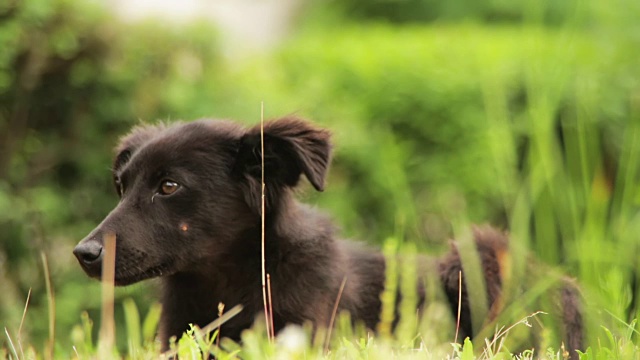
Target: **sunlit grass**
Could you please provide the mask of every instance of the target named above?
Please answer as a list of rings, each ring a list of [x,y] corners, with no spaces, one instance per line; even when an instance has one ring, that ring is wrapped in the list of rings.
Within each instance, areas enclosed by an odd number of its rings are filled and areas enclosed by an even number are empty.
[[[463,345],[442,343],[437,346],[426,344],[420,333],[410,338],[401,338],[381,335],[375,337],[361,328],[351,328],[349,316],[341,315],[330,346],[326,348],[322,341],[314,341],[311,327],[288,326],[273,342],[268,336],[262,320],[258,320],[253,328],[244,332],[241,345],[226,339],[216,342],[218,334],[217,323],[202,330],[194,326],[186,332],[181,339],[173,343],[171,351],[167,354],[161,354],[157,340],[145,339],[133,352],[119,353],[117,349],[105,349],[100,341],[96,343],[91,341],[92,322],[83,314],[83,325],[77,327],[73,334],[75,344],[72,349],[58,349],[56,355],[52,357],[37,350],[28,344],[14,344],[10,349],[3,348],[0,355],[9,359],[54,358],[69,357],[79,359],[148,359],[167,358],[168,354],[176,355],[182,359],[206,359],[210,354],[220,359],[433,359],[566,359],[566,350],[561,346],[526,350],[513,354],[504,346],[511,330],[521,327],[527,329],[536,317],[545,314],[533,313],[508,326],[501,327],[489,338],[472,342],[467,338]],[[608,329],[602,328],[602,341],[586,350],[580,358],[587,359],[633,359],[640,355],[640,349],[630,340],[635,327],[635,321],[624,336],[616,336]],[[139,320],[128,311],[127,323]],[[151,310],[146,319],[158,318]],[[127,336],[131,338],[141,335],[129,331]],[[18,347],[24,347],[24,352],[18,352]]]

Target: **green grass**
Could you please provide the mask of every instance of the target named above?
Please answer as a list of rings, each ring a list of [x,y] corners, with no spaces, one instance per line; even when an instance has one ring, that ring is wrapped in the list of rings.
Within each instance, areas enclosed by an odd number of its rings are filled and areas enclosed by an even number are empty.
[[[262,322],[258,319],[255,326],[242,334],[242,346],[227,339],[218,340],[218,323],[208,327],[208,333],[196,327],[187,331],[182,338],[172,344],[171,354],[176,354],[182,359],[204,359],[206,354],[212,354],[221,359],[437,359],[566,359],[566,354],[562,346],[525,350],[514,355],[504,346],[511,333],[519,328],[528,329],[535,318],[544,314],[534,313],[507,327],[502,327],[490,338],[473,342],[466,339],[463,346],[451,343],[435,343],[427,337],[433,329],[415,333],[405,337],[384,335],[374,337],[362,328],[353,329],[346,313],[339,317],[329,346],[325,345],[324,332],[320,331],[313,336],[310,326],[293,326],[286,328],[275,340],[268,337]],[[158,342],[154,340],[155,327],[158,322],[158,308],[154,306],[141,323],[134,303],[127,301],[122,305],[126,308],[127,334],[128,342],[125,352],[113,347],[104,347],[102,335],[93,341],[93,322],[86,313],[82,313],[82,322],[73,329],[71,336],[73,344],[71,349],[40,349],[22,341],[6,329],[5,333],[10,346],[0,350],[0,357],[12,359],[49,359],[53,358],[102,359],[156,359],[162,357]],[[637,359],[640,355],[640,350],[631,340],[635,326],[635,321],[624,336],[617,336],[605,328],[601,329],[602,341],[586,350],[582,355],[581,359]]]
[[[538,302],[553,285],[552,280],[535,281],[521,293],[502,312],[509,315],[485,326],[480,335],[473,342],[465,338],[464,346],[454,343],[455,324],[448,307],[438,296],[437,284],[430,284],[427,278],[428,299],[422,317],[415,316],[415,262],[405,261],[416,252],[415,246],[390,238],[385,243],[384,251],[390,260],[387,272],[388,279],[402,279],[398,281],[388,281],[382,297],[383,306],[381,323],[375,336],[361,326],[353,326],[348,314],[339,314],[331,333],[321,329],[313,333],[310,325],[288,327],[274,339],[269,337],[265,329],[263,319],[257,318],[254,327],[243,333],[241,345],[225,338],[219,332],[219,326],[242,310],[238,307],[225,310],[220,318],[204,328],[192,327],[178,341],[173,341],[169,353],[183,359],[205,359],[208,353],[220,359],[480,359],[565,359],[567,354],[557,335],[545,318],[553,315],[538,311],[523,314],[522,309],[540,306],[545,302]],[[43,347],[32,344],[21,337],[22,322],[18,329],[5,328],[6,346],[0,350],[3,358],[18,359],[49,359],[66,358],[89,359],[155,359],[163,356],[156,335],[161,306],[154,304],[146,314],[141,314],[133,299],[125,299],[121,304],[124,314],[126,344],[114,344],[113,286],[103,281],[102,316],[100,330],[96,333],[94,322],[85,311],[81,314],[79,323],[67,334],[54,334],[54,316],[50,314],[50,335]],[[587,329],[591,339],[596,339],[580,358],[586,359],[625,359],[640,358],[640,348],[634,343],[637,333],[635,320],[628,324],[619,319],[615,330],[603,326]],[[396,290],[400,286],[404,295],[400,305],[401,320],[395,332],[390,332]],[[535,334],[539,337],[538,348],[522,348],[519,344]],[[63,347],[56,336],[69,336],[71,343],[70,347]],[[53,293],[49,291],[48,300],[50,312],[55,313],[55,301]],[[589,318],[602,318],[591,313],[593,306],[587,306],[585,316]],[[47,258],[43,256],[43,273],[48,274]],[[536,271],[532,277],[553,274]],[[520,350],[509,349],[513,344]],[[393,261],[401,256],[404,261]]]

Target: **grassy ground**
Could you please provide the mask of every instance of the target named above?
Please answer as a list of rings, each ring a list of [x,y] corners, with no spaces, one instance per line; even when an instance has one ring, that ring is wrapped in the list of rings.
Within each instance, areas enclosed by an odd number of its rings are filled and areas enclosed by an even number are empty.
[[[474,343],[466,339],[463,347],[459,344],[433,341],[434,328],[423,327],[423,331],[402,336],[373,336],[361,328],[353,328],[346,313],[338,317],[333,333],[317,332],[313,337],[310,327],[291,326],[284,329],[275,339],[268,336],[261,319],[257,319],[255,327],[243,333],[242,346],[224,338],[218,339],[218,326],[238,312],[240,308],[227,309],[219,320],[202,329],[196,327],[191,329],[180,339],[172,345],[172,349],[167,353],[161,353],[159,343],[154,340],[160,309],[155,305],[142,319],[134,303],[130,300],[124,302],[126,317],[128,342],[125,350],[114,347],[113,318],[103,322],[97,339],[93,339],[93,322],[86,314],[82,314],[82,320],[69,335],[74,345],[69,349],[57,348],[55,336],[51,334],[50,342],[42,349],[33,347],[20,338],[20,330],[4,329],[10,346],[0,350],[0,357],[11,359],[52,359],[63,358],[86,359],[154,359],[177,355],[182,359],[203,359],[210,353],[221,359],[447,359],[566,359],[568,354],[562,345],[511,353],[506,345],[511,332],[531,328],[531,322],[543,313],[534,313],[508,326],[499,327],[491,337],[483,340],[478,338]],[[606,328],[601,329],[604,337],[581,354],[581,359],[640,359],[640,349],[631,341],[635,324],[630,324],[626,336],[616,336]],[[109,314],[113,305],[106,297],[102,313]],[[428,310],[436,312],[449,310],[435,308]],[[104,288],[107,293],[112,292],[107,284]]]

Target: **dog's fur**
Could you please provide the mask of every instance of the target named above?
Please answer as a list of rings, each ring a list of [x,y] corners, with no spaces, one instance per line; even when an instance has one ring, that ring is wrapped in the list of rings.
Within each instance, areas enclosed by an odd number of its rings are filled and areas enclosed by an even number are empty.
[[[180,335],[192,324],[203,326],[217,318],[217,304],[223,303],[228,307],[241,303],[245,309],[222,327],[222,335],[238,340],[241,332],[252,325],[255,317],[263,312],[261,273],[261,139],[260,125],[247,129],[233,122],[216,120],[202,120],[168,126],[138,126],[120,141],[113,167],[114,184],[120,197],[119,205],[73,250],[82,266],[91,277],[100,278],[103,254],[102,239],[108,232],[117,235],[115,284],[126,285],[154,277],[161,277],[163,311],[160,323],[160,338],[165,350],[171,337]],[[319,327],[327,327],[343,279],[348,279],[338,305],[340,309],[348,311],[354,319],[374,330],[380,319],[381,303],[380,296],[385,287],[385,258],[378,252],[367,247],[339,239],[332,223],[327,216],[295,200],[291,193],[303,174],[317,190],[322,191],[331,153],[330,133],[295,117],[287,117],[264,124],[264,168],[266,191],[266,271],[270,274],[274,325],[276,332],[289,323],[299,324],[308,321]],[[489,229],[477,229],[474,234],[486,288],[486,298],[493,318],[499,310],[503,276],[502,256],[508,251],[505,234]],[[454,317],[459,303],[459,274],[463,266],[456,248],[442,259],[424,260],[439,279]],[[563,321],[570,328],[568,344],[571,349],[581,348],[582,328],[577,293],[570,287],[564,287],[561,301],[565,307]],[[469,294],[463,283],[460,339],[478,332],[472,326]],[[160,189],[167,179],[179,185],[175,192],[165,196]],[[424,287],[420,285],[418,306],[422,307],[425,298]]]

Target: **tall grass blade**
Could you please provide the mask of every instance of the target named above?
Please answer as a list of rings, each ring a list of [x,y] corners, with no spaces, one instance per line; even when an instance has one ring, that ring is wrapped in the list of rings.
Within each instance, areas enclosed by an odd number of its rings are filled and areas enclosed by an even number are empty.
[[[331,339],[331,335],[339,305],[340,300],[345,286],[347,279],[346,275],[343,279],[337,295],[327,331],[327,333],[324,348],[324,352],[327,353],[330,343]]]
[[[472,326],[474,333],[483,328],[483,325],[488,314],[488,304],[485,280],[483,276],[483,270],[480,258],[475,245],[474,235],[467,225],[458,225],[455,230],[458,247],[458,252],[461,260],[463,271],[465,275],[465,282],[470,309]]]
[[[28,292],[27,299],[26,299],[24,308],[21,320],[18,331],[17,340],[21,355],[24,360],[25,357],[24,352],[22,344],[22,336],[21,338],[22,330],[27,311],[31,295],[31,289],[32,291],[31,287]]]
[[[124,311],[128,342],[129,350],[129,355],[135,357],[140,349],[142,344],[141,339],[141,334],[140,317],[138,309],[134,301],[130,298],[123,300],[123,307]]]
[[[115,259],[116,255],[116,235],[113,233],[106,233],[103,239],[103,244],[105,252],[102,267],[102,279],[101,326],[99,336],[99,353],[101,358],[106,359],[113,357],[111,354],[114,349],[115,339],[114,300]]]
[[[380,316],[380,321],[377,326],[377,329],[380,334],[384,336],[391,336],[392,326],[395,315],[396,296],[398,287],[398,276],[399,272],[397,256],[399,241],[395,238],[391,238],[385,241],[383,252],[386,259],[385,280],[385,287],[381,296],[382,308]]]
[[[48,263],[46,255],[41,251],[41,257],[43,264],[47,294],[48,305],[49,323],[49,341],[47,345],[47,351],[44,356],[49,359],[54,359],[55,333],[55,300],[51,283]]]
[[[204,327],[198,330],[199,336],[203,336],[217,330],[219,328],[225,323],[238,314],[242,311],[243,307],[240,305],[236,305],[221,316]],[[176,348],[161,355],[163,359],[173,359],[178,353],[179,347]]]
[[[145,342],[151,342],[155,337],[159,322],[162,309],[161,304],[155,303],[150,307],[142,325],[142,332],[143,338]]]
[[[273,340],[271,334],[273,333],[272,328],[273,324],[270,320],[272,316],[269,311],[270,305],[269,298],[267,294],[267,287],[266,283],[267,281],[265,257],[266,257],[265,250],[265,205],[265,200],[266,196],[265,193],[266,187],[265,182],[264,159],[264,102],[261,102],[260,136],[261,156],[261,274],[264,312],[266,325],[266,330],[271,340]]]
[[[16,359],[20,359],[20,357],[19,357],[13,342],[7,328],[5,326],[5,333],[6,335],[12,351]]]

